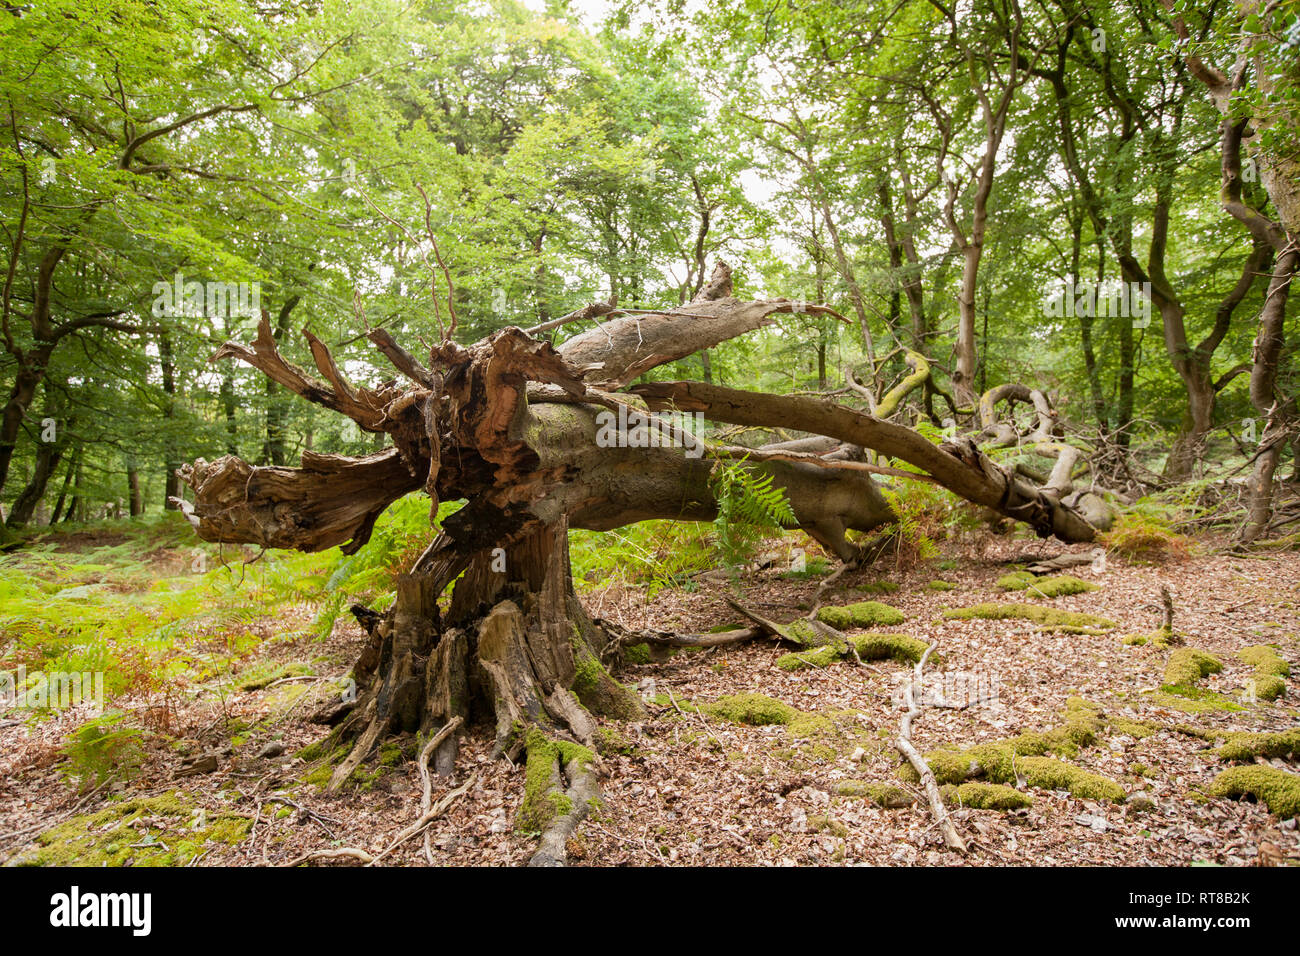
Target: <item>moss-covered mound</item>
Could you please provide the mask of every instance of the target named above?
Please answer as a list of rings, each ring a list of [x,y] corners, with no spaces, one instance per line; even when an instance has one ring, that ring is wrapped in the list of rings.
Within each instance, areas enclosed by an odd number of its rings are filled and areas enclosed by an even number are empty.
[[[1229,768],[1217,775],[1208,788],[1208,794],[1217,797],[1234,798],[1248,795],[1266,804],[1273,814],[1284,820],[1300,815],[1300,776],[1269,766],[1253,765]]]
[[[1051,789],[1065,789],[1079,797],[1120,801],[1125,795],[1123,788],[1113,781],[1044,755],[1049,753],[1067,757],[1075,757],[1082,748],[1093,745],[1106,725],[1100,707],[1079,698],[1071,698],[1067,704],[1062,725],[1041,732],[1030,731],[1009,739],[976,745],[965,750],[941,749],[923,755],[938,783],[959,785],[979,776],[992,783],[1013,784],[1021,775],[1028,785]],[[915,781],[918,777],[910,765],[904,764],[899,772],[904,779]]]
[[[1222,671],[1222,663],[1212,655],[1194,648],[1179,648],[1171,653],[1164,672],[1164,691],[1174,693],[1183,688],[1193,688],[1203,677]]]
[[[1023,619],[1038,623],[1043,631],[1061,631],[1079,633],[1101,633],[1119,626],[1113,621],[1096,615],[1022,603],[999,604],[991,603],[983,603],[967,608],[952,609],[944,612],[944,619]]]
[[[857,585],[854,589],[860,592],[875,594],[885,594],[897,592],[900,587],[898,583],[886,580],[881,580]]]
[[[1190,714],[1243,711],[1247,709],[1237,702],[1223,694],[1197,687],[1181,686],[1166,686],[1151,693],[1151,702],[1156,705]]]
[[[810,650],[786,654],[777,659],[776,666],[787,671],[824,667],[850,656],[849,646],[850,642],[861,660],[893,659],[903,663],[913,663],[919,661],[928,644],[910,635],[902,634],[867,632],[850,636],[843,643],[826,645]]]
[[[1122,644],[1130,646],[1139,646],[1150,645],[1162,649],[1167,648],[1178,641],[1170,627],[1164,626],[1152,632],[1128,634],[1123,637]]]
[[[1011,810],[1027,807],[1032,804],[1032,796],[1008,786],[981,782],[968,782],[957,786],[947,785],[940,789],[945,803],[977,809],[1000,810]]]
[[[253,821],[248,817],[199,809],[175,792],[159,796],[114,803],[94,813],[75,817],[41,834],[33,847],[11,861],[16,866],[184,866],[216,844],[237,845],[249,835]]]
[[[1029,571],[1019,570],[1010,573],[999,578],[995,584],[1000,588],[1007,591],[1024,590],[1028,585],[1034,583],[1038,577]]]
[[[948,591],[956,589],[959,585],[955,583],[942,580],[933,580],[927,583],[927,588],[936,591]]]
[[[906,790],[896,785],[858,780],[846,780],[837,783],[835,789],[837,794],[852,798],[865,798],[886,809],[895,809],[910,806],[916,803],[916,798]]]
[[[1039,578],[1026,571],[1018,571],[1000,578],[997,583],[1000,588],[1009,591],[1026,591],[1029,595],[1050,598],[1066,596],[1098,590],[1098,585],[1069,575],[1061,575],[1044,578]]]
[[[1252,761],[1256,758],[1284,758],[1292,754],[1300,754],[1300,727],[1292,730],[1277,732],[1234,732],[1224,735],[1225,742],[1217,748],[1216,752],[1220,759],[1227,761]]]
[[[1238,651],[1238,657],[1255,668],[1246,689],[1260,700],[1275,700],[1286,692],[1285,678],[1290,675],[1290,665],[1273,647],[1266,645],[1254,645]]]
[[[801,712],[781,701],[756,692],[750,692],[724,697],[712,703],[700,705],[698,709],[707,715],[739,724],[757,726],[790,724]]]
[[[905,616],[901,611],[888,605],[874,601],[865,601],[842,606],[828,606],[820,608],[816,616],[819,620],[839,630],[860,630],[881,626],[891,626],[904,622]]]
[[[777,667],[786,671],[794,671],[811,668],[823,668],[843,659],[847,653],[847,646],[827,645],[782,655],[776,662]]]

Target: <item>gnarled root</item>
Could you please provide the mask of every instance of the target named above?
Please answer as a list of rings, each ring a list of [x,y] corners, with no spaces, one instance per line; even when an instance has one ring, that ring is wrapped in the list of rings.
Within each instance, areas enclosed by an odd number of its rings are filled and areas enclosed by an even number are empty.
[[[370,639],[353,672],[361,691],[355,706],[334,732],[336,740],[350,742],[351,750],[334,771],[328,787],[337,790],[385,737],[406,731],[428,738],[436,728],[459,717],[465,725],[488,722],[495,727],[495,753],[518,757],[528,727],[544,726],[589,748],[594,745],[595,714],[631,719],[643,713],[637,698],[607,675],[599,660],[612,638],[589,618],[572,589],[567,552],[567,528],[563,521],[525,533],[513,546],[478,551],[472,558],[459,557],[454,544],[440,538],[411,573],[399,577],[397,600],[386,616],[368,616]],[[456,736],[451,734],[438,748],[432,758],[439,776],[451,776],[457,750]],[[463,570],[445,613],[439,610],[438,598],[445,586]]]

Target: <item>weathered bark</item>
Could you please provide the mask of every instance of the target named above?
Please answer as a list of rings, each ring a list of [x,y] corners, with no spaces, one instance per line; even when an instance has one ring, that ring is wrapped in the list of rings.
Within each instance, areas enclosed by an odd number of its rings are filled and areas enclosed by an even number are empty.
[[[853,409],[814,398],[761,394],[688,382],[658,382],[636,386],[632,391],[645,397],[652,407],[704,412],[707,417],[726,423],[755,426],[792,426],[853,443],[905,461],[921,469],[939,483],[963,497],[1030,525],[1042,536],[1054,534],[1066,541],[1091,541],[1097,529],[1051,492],[1034,488],[988,458],[970,439],[959,439],[937,447],[914,430],[864,414]]]
[[[1300,267],[1300,252],[1296,244],[1300,228],[1300,188],[1295,184],[1299,165],[1294,158],[1260,146],[1256,150],[1263,186],[1279,217],[1274,221],[1244,198],[1242,150],[1248,131],[1257,134],[1276,121],[1276,106],[1264,101],[1257,115],[1244,114],[1234,105],[1253,74],[1261,94],[1272,95],[1277,81],[1264,62],[1263,46],[1254,29],[1244,31],[1230,75],[1190,52],[1184,55],[1189,70],[1205,87],[1222,117],[1220,146],[1221,174],[1220,205],[1250,233],[1254,246],[1252,261],[1260,271],[1276,257],[1260,316],[1260,326],[1255,340],[1250,385],[1251,402],[1266,421],[1265,433],[1255,460],[1248,504],[1248,520],[1240,535],[1242,543],[1250,543],[1263,534],[1271,520],[1274,472],[1288,437],[1294,401],[1274,394],[1284,339],[1284,323],[1290,285]],[[1172,24],[1181,41],[1191,38],[1182,14],[1174,11],[1170,0],[1164,2],[1173,15]],[[1261,13],[1266,23],[1275,15],[1273,6]],[[1244,274],[1239,286],[1249,287]]]
[[[52,349],[38,348],[18,355],[19,366],[0,420],[0,492],[4,489],[23,420],[45,375]]]

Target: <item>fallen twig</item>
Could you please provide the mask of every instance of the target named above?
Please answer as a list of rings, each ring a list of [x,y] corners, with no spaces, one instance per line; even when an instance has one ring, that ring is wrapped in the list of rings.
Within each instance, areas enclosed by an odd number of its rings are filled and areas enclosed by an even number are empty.
[[[918,773],[936,823],[940,827],[946,846],[963,854],[968,852],[966,845],[951,821],[932,772],[922,756],[911,742],[911,723],[922,711],[915,698],[914,687],[921,682],[923,668],[928,658],[937,645],[938,641],[932,641],[915,666],[913,679],[902,685],[907,710],[902,719],[895,745]]]

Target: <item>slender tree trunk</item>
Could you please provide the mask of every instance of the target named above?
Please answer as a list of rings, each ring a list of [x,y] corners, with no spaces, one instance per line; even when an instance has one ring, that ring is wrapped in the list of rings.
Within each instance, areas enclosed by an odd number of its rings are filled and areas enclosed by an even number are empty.
[[[128,461],[126,472],[128,489],[128,508],[130,517],[139,517],[144,514],[143,499],[138,468],[133,459]]]
[[[62,446],[56,442],[42,442],[37,444],[32,477],[12,505],[6,526],[12,529],[23,528],[30,522],[45,493],[50,478],[56,469],[62,457]]]
[[[68,492],[72,484],[75,473],[78,467],[81,453],[81,448],[78,444],[69,457],[65,472],[65,478],[49,521],[50,526],[57,524],[62,514]]]
[[[71,523],[84,517],[84,505],[82,493],[82,484],[84,460],[84,452],[78,455],[73,483],[73,497],[64,516],[64,523]]]
[[[1284,323],[1290,285],[1300,268],[1300,255],[1293,244],[1278,258],[1268,289],[1255,343],[1250,388],[1252,402],[1259,413],[1267,420],[1251,480],[1248,504],[1248,522],[1241,536],[1243,544],[1253,542],[1266,532],[1271,521],[1275,471],[1286,446],[1290,422],[1294,414],[1294,400],[1276,397],[1276,384],[1284,341]]]
[[[159,333],[158,343],[162,386],[165,397],[163,411],[165,435],[164,440],[164,509],[173,510],[177,507],[172,501],[180,496],[180,481],[176,473],[181,464],[178,453],[175,431],[176,399],[175,360],[170,332],[164,330]]]
[[[1095,317],[1090,310],[1083,310],[1089,314],[1078,315],[1083,355],[1094,415],[1097,420],[1101,434],[1107,434],[1109,425],[1107,408],[1098,365],[1093,337]],[[1071,216],[1072,238],[1071,261],[1071,277],[1076,281],[1080,273],[1082,238],[1082,214]],[[1098,242],[1098,254],[1097,279],[1099,289],[1105,277],[1104,246]]]

